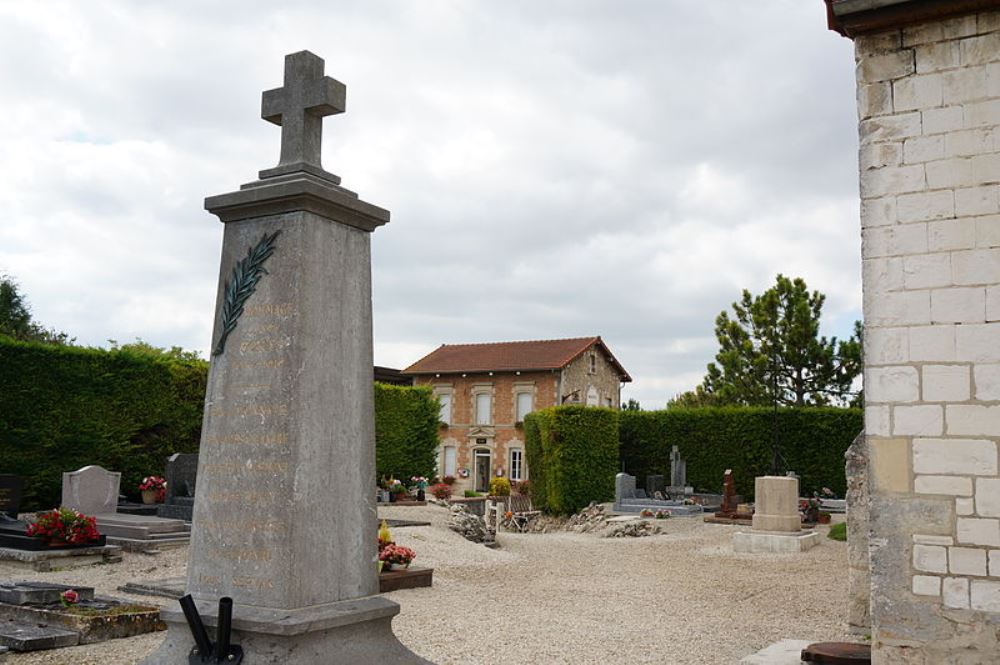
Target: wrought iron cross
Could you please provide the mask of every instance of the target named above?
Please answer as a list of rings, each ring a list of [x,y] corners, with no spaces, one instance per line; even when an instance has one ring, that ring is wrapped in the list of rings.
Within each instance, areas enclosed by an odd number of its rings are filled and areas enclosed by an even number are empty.
[[[321,162],[322,117],[345,112],[346,88],[342,83],[324,74],[324,60],[309,51],[302,51],[285,56],[284,87],[265,91],[262,96],[262,118],[282,127],[280,160],[277,168],[261,172],[262,177],[294,172],[300,170],[323,173]]]

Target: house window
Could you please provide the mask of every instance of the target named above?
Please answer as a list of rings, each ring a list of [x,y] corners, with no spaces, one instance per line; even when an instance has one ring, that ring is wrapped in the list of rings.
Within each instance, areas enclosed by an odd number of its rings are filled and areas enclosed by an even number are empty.
[[[442,393],[438,395],[440,405],[439,418],[440,423],[451,425],[452,415],[452,395],[449,393]]]
[[[605,406],[608,408],[613,408],[614,406],[613,402],[613,398],[609,397],[605,399]]]
[[[457,463],[456,447],[452,446],[444,446],[443,465],[443,476],[455,476],[457,469]]]
[[[509,470],[509,479],[514,482],[520,481],[524,479],[523,470],[523,450],[516,448],[510,450],[509,457],[509,462],[508,466]]]
[[[596,354],[591,353],[589,357],[589,374],[595,374],[597,370],[596,361]]]
[[[526,415],[532,411],[532,394],[528,392],[519,392],[516,397],[517,401],[516,406],[516,422],[523,422]]]
[[[476,413],[476,424],[481,425],[487,425],[492,423],[491,404],[491,395],[488,393],[479,393],[475,395]]]

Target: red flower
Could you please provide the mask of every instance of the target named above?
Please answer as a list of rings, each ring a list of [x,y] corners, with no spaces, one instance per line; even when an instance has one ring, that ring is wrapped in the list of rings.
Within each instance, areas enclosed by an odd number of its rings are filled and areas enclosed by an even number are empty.
[[[60,594],[60,601],[62,605],[67,607],[71,605],[77,604],[79,601],[79,594],[74,590],[70,589],[65,591]]]

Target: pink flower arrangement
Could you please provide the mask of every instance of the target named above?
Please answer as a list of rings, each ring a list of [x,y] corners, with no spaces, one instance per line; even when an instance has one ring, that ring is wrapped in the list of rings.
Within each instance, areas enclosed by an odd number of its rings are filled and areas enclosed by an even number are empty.
[[[385,565],[394,566],[392,565],[407,566],[416,556],[415,552],[409,548],[391,543],[380,549],[379,560]]]
[[[65,607],[77,604],[79,601],[79,593],[72,589],[68,589],[60,594],[60,603]]]

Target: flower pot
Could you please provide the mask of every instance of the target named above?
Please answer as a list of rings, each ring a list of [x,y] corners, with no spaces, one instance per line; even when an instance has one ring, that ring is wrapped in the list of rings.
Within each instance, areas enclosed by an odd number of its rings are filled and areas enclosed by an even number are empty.
[[[155,504],[157,496],[157,490],[141,490],[143,504]]]
[[[819,524],[830,524],[831,520],[831,515],[829,514],[819,513],[817,520]]]
[[[425,501],[425,493],[424,489],[420,488],[422,489],[418,489],[417,496],[417,500],[422,502]]]

